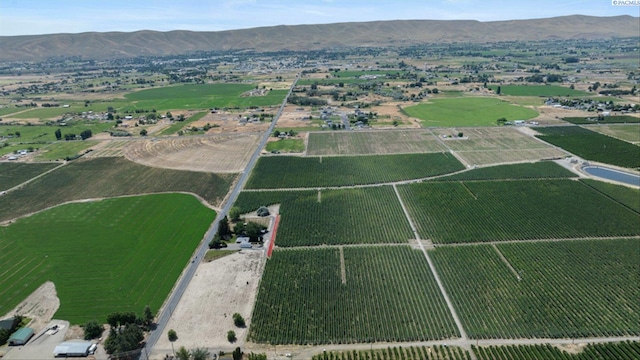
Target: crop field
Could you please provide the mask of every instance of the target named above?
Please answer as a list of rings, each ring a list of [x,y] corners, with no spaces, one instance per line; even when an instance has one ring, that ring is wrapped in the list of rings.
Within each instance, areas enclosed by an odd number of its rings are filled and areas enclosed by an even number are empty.
[[[440,129],[432,129],[433,133],[439,136],[450,136],[463,132],[464,138],[447,138],[443,139],[444,144],[471,165],[486,165],[513,162],[528,162],[561,157],[567,155],[563,151],[539,141],[532,137],[524,134],[513,127],[496,127],[490,128]]]
[[[439,274],[469,336],[475,338],[565,338],[640,335],[640,287],[632,285],[640,283],[640,239],[620,239],[500,244],[495,247],[489,245],[441,247],[432,252],[432,258],[438,269]],[[512,266],[513,272],[501,257],[499,251]]]
[[[285,153],[300,153],[304,152],[305,148],[304,141],[303,139],[279,139],[281,140],[268,142],[266,145],[266,151],[273,152],[275,151]]]
[[[445,339],[459,336],[455,325],[422,252],[413,250],[408,246],[349,248],[333,248],[306,250],[276,250],[266,266],[260,285],[248,337],[251,341],[274,344],[315,344],[396,341],[422,341],[432,339]]]
[[[255,88],[252,84],[199,84],[197,85],[184,85],[150,89],[133,92],[125,95],[125,99],[135,103],[135,107],[140,108],[161,110],[222,108],[237,107],[243,108],[253,106],[269,106],[281,104],[288,90],[270,90],[266,96],[241,96],[241,94]]]
[[[597,124],[609,124],[632,123],[640,123],[640,117],[636,117],[627,115],[621,116],[607,116],[599,118],[598,116],[590,118],[588,117],[566,117],[562,119],[574,124],[584,125]]]
[[[0,162],[0,191],[4,191],[20,184],[36,176],[54,168],[61,164],[47,163],[16,163]]]
[[[541,97],[560,96],[589,96],[593,95],[585,91],[570,89],[572,88],[556,85],[500,85],[500,90],[502,95],[517,96],[537,96]],[[488,88],[494,91],[497,91],[498,85],[489,85]]]
[[[576,155],[585,159],[630,168],[640,168],[640,147],[629,143],[576,126],[564,126],[560,127],[542,127],[536,128],[536,131],[543,134],[536,136],[539,138],[554,145],[558,146]]]
[[[280,247],[301,246],[376,243],[406,243],[414,237],[393,188],[388,186],[366,188],[314,191],[278,191],[242,192],[234,205],[245,212],[255,211],[258,207],[281,203],[279,211],[281,218],[279,226],[276,245]]]
[[[8,312],[44,282],[50,280],[54,282],[61,304],[54,318],[69,320],[72,324],[80,324],[95,318],[104,323],[108,314],[117,311],[134,311],[140,315],[146,304],[155,312],[159,309],[215,215],[214,211],[205,207],[191,195],[177,194],[154,195],[103,200],[96,202],[63,205],[18,221],[0,230],[0,261],[3,265],[0,281],[0,313]]]
[[[424,346],[396,347],[384,349],[343,351],[329,351],[313,356],[312,360],[353,360],[357,359],[368,360],[384,359],[385,360],[451,360],[464,360],[471,359],[469,354],[466,350],[456,346],[449,346],[438,345],[434,346]]]
[[[54,206],[68,201],[106,197],[164,192],[186,192],[195,193],[214,206],[218,205],[226,195],[237,174],[219,174],[171,170],[142,166],[121,158],[104,157],[106,158],[79,159],[36,180],[19,189],[0,197],[0,222],[6,221]]]
[[[591,126],[587,127],[587,129],[612,137],[625,141],[629,142],[635,145],[640,145],[640,124],[615,124],[613,125],[605,125]]]
[[[459,127],[480,126],[496,126],[496,120],[503,117],[509,120],[525,120],[534,118],[539,115],[536,111],[532,109],[511,104],[496,98],[482,97],[467,98],[463,97],[459,98],[433,99],[425,103],[404,108],[403,111],[409,116],[422,120],[421,123],[423,127],[451,127],[455,126]]]
[[[456,174],[433,179],[436,181],[459,181],[482,180],[519,179],[541,179],[564,178],[574,178],[578,176],[574,173],[552,161],[541,161],[543,162],[514,164],[493,166],[483,168],[479,168]]]
[[[626,236],[640,236],[640,215],[632,210],[580,183],[572,180],[520,180],[512,181],[435,182],[400,185],[398,189],[422,238],[431,239],[436,243],[452,243],[563,238]]]
[[[328,186],[342,186],[380,183],[423,178],[459,171],[464,168],[455,157],[447,153],[433,153],[431,154],[411,154],[370,156],[308,157],[278,156],[263,157],[259,159],[246,185],[247,189],[274,188],[303,188]]]
[[[86,158],[93,157],[123,157],[123,150],[127,144],[128,146],[130,140],[110,140],[101,142],[93,151],[83,156]]]
[[[527,360],[531,359],[542,360],[580,360],[601,359],[634,360],[640,358],[640,342],[624,341],[626,342],[612,343],[587,344],[581,352],[577,353],[569,353],[551,345],[526,345],[494,346],[482,347],[472,346],[472,350],[476,355],[479,360]]]
[[[581,179],[580,181],[608,197],[639,213],[640,213],[640,190],[619,185],[590,179]]]
[[[308,142],[307,151],[308,155],[361,155],[416,153],[441,152],[446,150],[429,131],[421,130],[417,130],[409,131],[401,130],[399,131],[382,131],[334,132],[310,133]]]
[[[72,157],[98,144],[98,141],[84,140],[86,141],[71,141],[57,142],[41,147],[34,158],[39,161],[62,160],[68,157]]]
[[[245,135],[221,135],[202,137],[175,137],[159,139],[147,139],[129,142],[123,150],[123,154],[127,159],[144,165],[171,169],[221,173],[237,173],[243,171],[253,153],[257,147],[260,139],[257,134],[247,134]]]

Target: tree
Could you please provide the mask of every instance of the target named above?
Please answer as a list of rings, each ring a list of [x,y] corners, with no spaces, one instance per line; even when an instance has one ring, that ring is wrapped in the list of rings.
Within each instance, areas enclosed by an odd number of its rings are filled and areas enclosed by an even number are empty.
[[[21,135],[20,131],[15,131],[15,135],[17,138],[21,137]]]
[[[241,347],[237,347],[233,352],[232,354],[233,360],[242,360],[243,354],[243,353],[240,348]]]
[[[62,134],[60,129],[56,129],[55,134],[57,140],[61,140],[62,138]]]
[[[100,337],[101,336],[103,331],[104,331],[104,327],[96,321],[95,320],[91,320],[86,323],[84,327],[84,340],[88,340]]]
[[[459,138],[462,138],[463,136],[463,132],[459,132],[458,135]]]
[[[239,220],[240,220],[241,210],[237,207],[232,207],[229,211],[229,216],[231,220],[235,222]]]
[[[275,130],[273,133],[273,137],[279,137],[280,133],[280,132],[279,130]]]
[[[147,131],[146,129],[142,129],[140,132],[141,137],[142,136],[146,136],[147,135]]]
[[[248,222],[244,229],[244,233],[249,237],[251,241],[262,241],[263,229],[264,231],[267,227],[263,225],[253,222]]]
[[[498,86],[496,90],[496,94],[499,95],[501,94],[501,86]]]
[[[235,332],[233,330],[229,330],[227,333],[227,338],[230,343],[232,343],[236,341],[237,339]]]
[[[83,131],[82,131],[80,135],[83,141],[84,140],[92,137],[92,131],[88,129]]]
[[[176,358],[180,360],[189,360],[190,356],[190,354],[188,350],[183,346],[181,346],[178,351],[179,352],[175,353]]]
[[[503,117],[496,120],[498,126],[502,126],[506,124],[507,119]]]
[[[144,316],[144,320],[146,325],[150,325],[153,323],[154,317],[155,317],[150,308],[149,305],[146,305],[143,312]]]
[[[167,334],[168,335],[168,339],[171,343],[172,347],[172,351],[174,354],[175,356],[175,351],[173,347],[173,342],[174,342],[178,339],[176,331],[172,329],[170,329]]]
[[[227,217],[226,216],[220,220],[218,228],[218,233],[221,239],[223,239],[227,240],[231,238],[232,234]]]
[[[243,328],[246,326],[244,318],[238,313],[234,313],[233,316],[234,325],[235,325],[236,327]]]
[[[204,348],[196,348],[191,351],[191,356],[192,360],[205,360],[209,358],[210,354],[208,350]]]
[[[124,330],[120,329],[111,328],[109,336],[105,341],[104,346],[107,353],[112,355],[114,354],[126,352],[138,349],[140,346],[140,342],[145,338],[141,328],[134,324],[129,324],[125,326]]]

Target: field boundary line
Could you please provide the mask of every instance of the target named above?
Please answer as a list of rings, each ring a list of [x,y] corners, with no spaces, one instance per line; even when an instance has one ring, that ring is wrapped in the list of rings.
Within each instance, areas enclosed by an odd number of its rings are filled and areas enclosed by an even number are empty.
[[[498,255],[505,264],[515,276],[516,277],[518,281],[521,281],[522,279],[518,273],[498,248],[496,244],[492,244],[492,246]]]
[[[476,360],[476,358],[468,343],[468,337],[453,304],[448,295],[440,278],[432,261],[421,240],[414,223],[411,218],[395,184],[393,186],[394,191],[413,232],[420,248],[424,255],[433,276],[447,305],[460,334],[460,339],[463,344],[462,346],[469,351],[472,360]]]
[[[5,192],[8,193],[15,190],[19,189],[24,186],[39,178],[44,176],[66,165],[68,161],[64,161],[63,163],[38,175],[19,184],[13,187],[6,190]]]
[[[346,279],[346,271],[344,255],[344,249],[341,245],[339,248],[340,263],[341,269],[341,280],[343,285],[346,285],[347,280]]]
[[[525,243],[555,242],[574,241],[603,240],[601,241],[613,240],[640,239],[640,235],[632,235],[628,236],[622,236],[600,237],[587,237],[565,238],[532,239],[526,240],[523,239],[519,240],[497,240],[493,241],[456,243],[435,243],[433,247],[448,247],[467,246],[490,245],[510,244]]]

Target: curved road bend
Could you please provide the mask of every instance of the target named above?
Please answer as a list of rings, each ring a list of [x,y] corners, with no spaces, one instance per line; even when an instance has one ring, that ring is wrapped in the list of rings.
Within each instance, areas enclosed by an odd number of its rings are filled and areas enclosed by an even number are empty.
[[[223,207],[214,220],[211,225],[195,254],[192,262],[188,264],[180,279],[179,279],[157,318],[157,326],[155,330],[151,332],[146,344],[143,352],[147,357],[157,342],[160,337],[164,335],[166,326],[173,312],[187,287],[194,275],[197,267],[208,249],[208,244],[213,238],[218,229],[219,220],[226,216],[232,205],[243,187],[270,135],[274,131],[277,121],[281,115],[291,93],[299,78],[298,74],[291,86],[269,128],[264,134],[262,139],[241,175]]]

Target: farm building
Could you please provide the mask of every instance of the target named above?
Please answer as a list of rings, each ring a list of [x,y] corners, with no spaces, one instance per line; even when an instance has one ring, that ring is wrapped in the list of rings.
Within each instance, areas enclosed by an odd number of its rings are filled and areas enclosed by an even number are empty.
[[[68,341],[60,343],[54,350],[52,354],[56,357],[84,357],[88,355],[92,343],[88,341]]]
[[[34,334],[34,333],[33,329],[27,327],[23,327],[18,330],[9,337],[8,344],[11,346],[16,346],[25,345]]]

